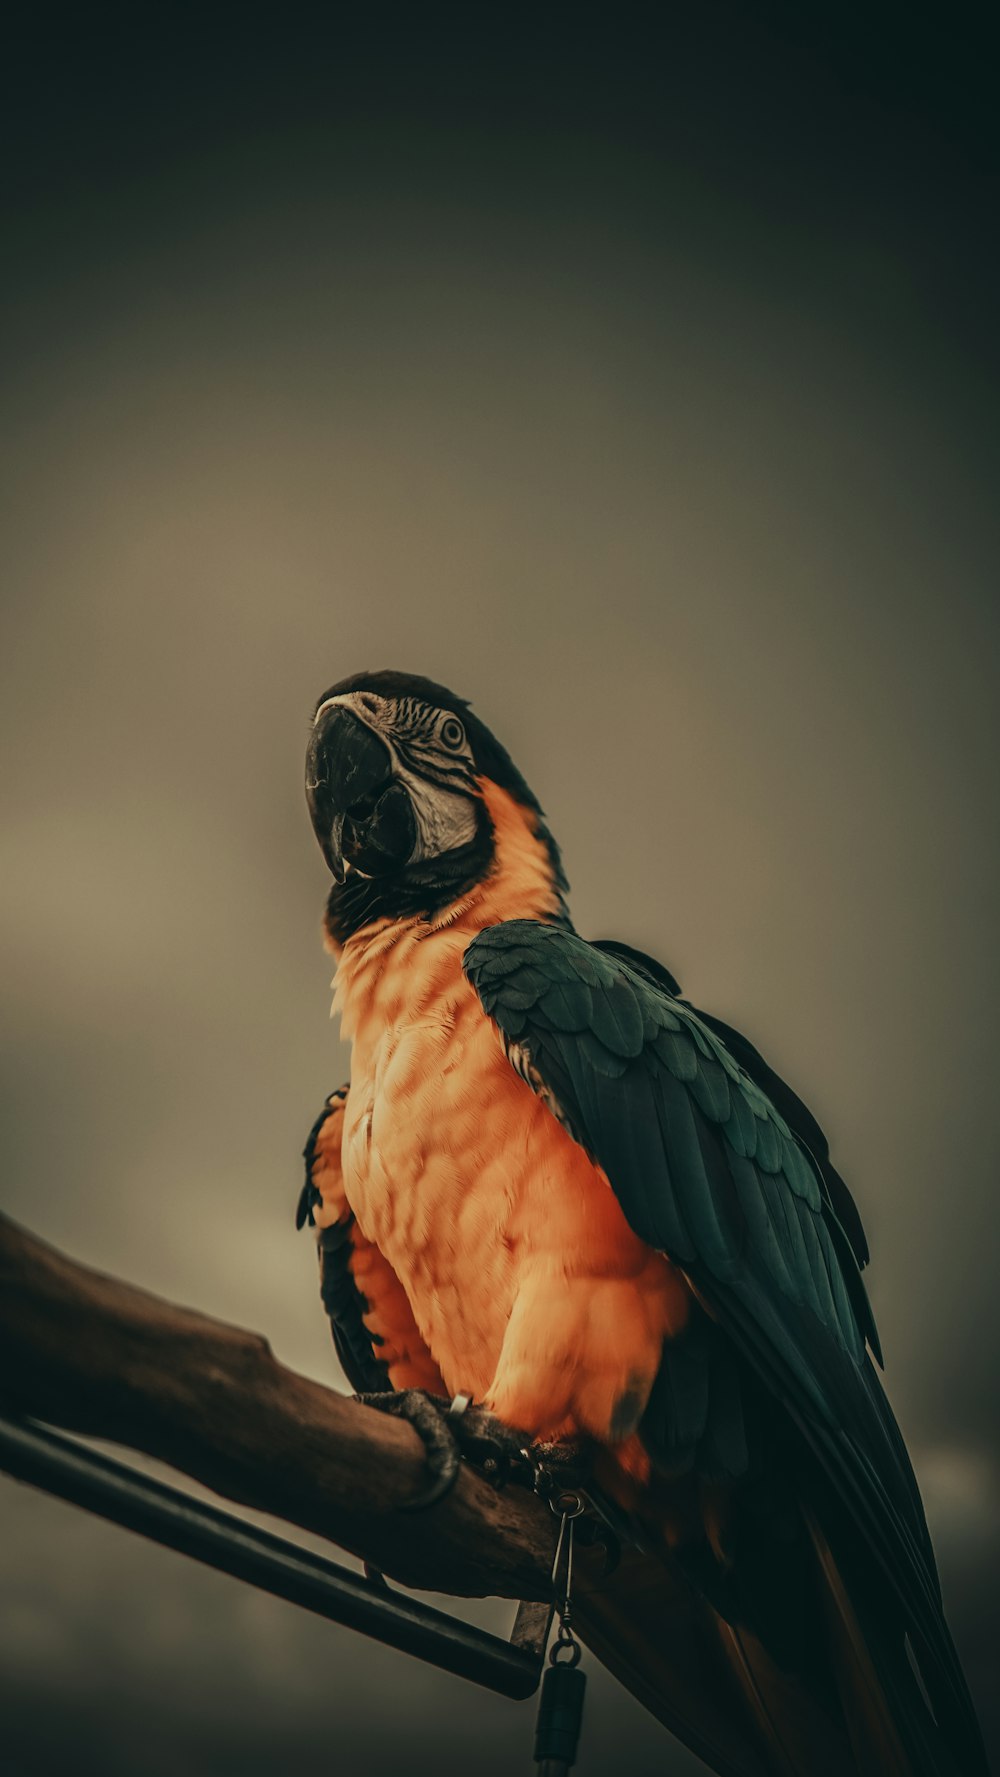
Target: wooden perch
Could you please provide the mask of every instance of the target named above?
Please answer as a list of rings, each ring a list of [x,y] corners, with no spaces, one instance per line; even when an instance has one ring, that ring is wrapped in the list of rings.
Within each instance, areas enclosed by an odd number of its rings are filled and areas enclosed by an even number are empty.
[[[325,1536],[404,1584],[460,1596],[495,1596],[542,1600],[549,1596],[554,1522],[546,1505],[518,1486],[498,1493],[465,1464],[452,1494],[418,1518],[397,1509],[423,1482],[423,1446],[414,1430],[285,1368],[275,1359],[266,1340],[74,1263],[0,1216],[0,1399],[8,1409],[62,1428],[106,1439],[158,1458],[230,1499]]]

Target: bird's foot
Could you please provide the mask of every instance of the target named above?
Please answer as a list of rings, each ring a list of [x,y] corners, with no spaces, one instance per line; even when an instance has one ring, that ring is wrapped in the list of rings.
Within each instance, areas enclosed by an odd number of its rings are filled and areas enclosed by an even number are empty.
[[[423,1510],[443,1499],[455,1484],[463,1456],[499,1490],[512,1479],[533,1488],[543,1475],[547,1482],[539,1489],[548,1495],[578,1483],[580,1451],[568,1444],[534,1444],[528,1434],[513,1428],[483,1407],[473,1405],[467,1395],[456,1395],[452,1401],[415,1389],[375,1394],[361,1394],[355,1397],[364,1404],[406,1420],[414,1426],[423,1441],[426,1454],[427,1482],[400,1510]]]
[[[426,1484],[398,1508],[405,1511],[425,1510],[447,1496],[456,1482],[463,1456],[499,1490],[511,1480],[531,1488],[548,1501],[556,1514],[585,1489],[589,1466],[587,1447],[567,1441],[535,1442],[484,1408],[474,1406],[467,1395],[456,1395],[452,1401],[417,1389],[354,1396],[359,1402],[412,1423],[426,1447]],[[588,1510],[575,1529],[579,1541],[604,1547],[606,1574],[617,1565],[620,1551],[618,1539],[607,1524]]]
[[[585,1487],[589,1468],[589,1454],[586,1445],[566,1440],[547,1442],[537,1442],[530,1447],[534,1468],[534,1490],[554,1503],[561,1495],[578,1491]]]
[[[465,1397],[456,1397],[456,1404],[418,1388],[375,1393],[359,1393],[354,1398],[362,1404],[394,1417],[403,1418],[414,1427],[424,1444],[426,1476],[425,1484],[409,1499],[402,1503],[399,1509],[409,1511],[424,1510],[435,1504],[452,1490],[459,1473],[461,1450],[451,1422],[454,1406]]]

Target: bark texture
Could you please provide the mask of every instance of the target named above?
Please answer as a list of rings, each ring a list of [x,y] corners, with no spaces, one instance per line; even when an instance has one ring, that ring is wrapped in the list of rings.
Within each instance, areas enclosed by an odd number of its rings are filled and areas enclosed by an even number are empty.
[[[276,1360],[265,1338],[179,1306],[77,1264],[0,1216],[0,1399],[6,1409],[61,1428],[106,1439],[159,1459],[225,1497],[325,1536],[404,1584],[465,1597],[488,1595],[539,1600],[548,1598],[555,1523],[546,1505],[520,1487],[498,1493],[466,1465],[449,1497],[427,1512],[413,1516],[397,1509],[423,1483],[423,1446],[413,1429],[291,1371]]]

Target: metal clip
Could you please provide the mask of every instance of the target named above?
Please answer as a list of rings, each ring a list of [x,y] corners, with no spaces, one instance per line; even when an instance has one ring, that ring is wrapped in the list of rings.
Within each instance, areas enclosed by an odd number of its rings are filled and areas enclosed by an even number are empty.
[[[549,1668],[543,1681],[536,1729],[535,1760],[543,1777],[565,1777],[575,1762],[586,1684],[584,1673],[577,1671],[583,1649],[572,1631],[572,1587],[575,1520],[584,1512],[584,1502],[576,1493],[564,1492],[549,1498],[550,1509],[560,1520],[551,1574],[559,1627],[549,1655]],[[560,1584],[561,1567],[565,1576]]]
[[[578,1663],[580,1656],[579,1644],[575,1641],[571,1626],[573,1563],[575,1521],[584,1513],[584,1502],[577,1493],[563,1492],[549,1499],[550,1510],[560,1519],[551,1575],[551,1580],[556,1599],[556,1608],[559,1619],[559,1630],[550,1658],[551,1663],[556,1664],[558,1650],[570,1647],[576,1649],[573,1665]],[[560,1591],[559,1570],[565,1544],[565,1581]]]

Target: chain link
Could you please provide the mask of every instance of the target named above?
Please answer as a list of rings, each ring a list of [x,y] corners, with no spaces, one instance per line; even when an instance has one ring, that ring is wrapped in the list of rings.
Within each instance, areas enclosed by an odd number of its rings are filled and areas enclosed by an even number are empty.
[[[551,1574],[551,1578],[559,1623],[558,1631],[549,1656],[551,1665],[567,1664],[574,1667],[580,1662],[582,1649],[572,1630],[572,1588],[575,1521],[584,1513],[584,1502],[578,1494],[564,1491],[549,1498],[550,1509],[560,1520]],[[560,1587],[560,1569],[565,1549],[564,1580]]]

